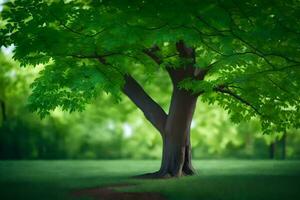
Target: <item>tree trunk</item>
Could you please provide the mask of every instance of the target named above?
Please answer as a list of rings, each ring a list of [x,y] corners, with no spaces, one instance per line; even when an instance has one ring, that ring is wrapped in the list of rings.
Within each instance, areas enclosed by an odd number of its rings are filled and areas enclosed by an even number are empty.
[[[269,155],[270,159],[275,159],[275,150],[276,146],[275,143],[276,145],[275,141],[271,143],[269,147]]]
[[[284,132],[282,137],[281,140],[282,149],[280,150],[282,150],[281,153],[281,158],[283,161],[286,157],[286,137],[287,133],[285,132]]]
[[[179,89],[175,89],[173,93],[167,121],[165,129],[165,134],[163,138],[163,152],[161,170],[162,174],[167,174],[171,176],[189,175],[193,174],[193,169],[191,163],[191,156],[190,133],[190,128],[196,104],[197,98],[191,95],[187,92]]]
[[[161,134],[163,142],[162,160],[160,170],[156,172],[138,176],[142,178],[152,178],[175,177],[194,174],[194,170],[191,161],[191,153],[190,128],[198,96],[202,93],[194,94],[189,91],[179,88],[178,84],[186,78],[192,78],[198,80],[203,80],[208,71],[207,69],[200,69],[195,67],[195,49],[190,47],[186,46],[184,42],[181,40],[176,43],[176,48],[179,54],[179,57],[183,59],[188,59],[191,61],[180,67],[180,68],[168,66],[166,69],[171,79],[173,86],[173,90],[171,102],[168,114],[148,95],[133,77],[129,75],[124,75],[125,82],[123,91],[144,114],[147,119]],[[159,65],[163,62],[160,57],[156,54],[159,49],[156,45],[153,48],[147,49],[143,52],[151,58]]]
[[[190,128],[197,101],[197,97],[186,91],[178,89],[174,89],[172,96],[171,105],[170,104],[169,114],[167,119],[164,133],[162,137],[163,139],[163,149],[161,166],[158,172],[146,174],[140,177],[147,178],[155,178],[174,177],[178,177],[188,175],[193,175],[195,172],[192,166],[191,157]]]
[[[1,119],[1,123],[5,122],[6,120],[6,112],[5,108],[6,110],[5,106],[5,102],[2,100],[0,100],[1,115],[2,121]]]

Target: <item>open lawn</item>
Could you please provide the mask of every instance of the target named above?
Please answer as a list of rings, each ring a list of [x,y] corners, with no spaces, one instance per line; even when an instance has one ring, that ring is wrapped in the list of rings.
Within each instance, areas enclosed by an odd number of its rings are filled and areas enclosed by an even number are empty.
[[[206,160],[194,161],[194,165],[198,171],[198,175],[193,177],[186,177],[178,179],[158,180],[137,180],[129,177],[147,172],[155,171],[159,167],[160,161],[136,161],[117,160],[113,161],[0,161],[0,200],[29,199],[40,199],[44,200],[63,199],[81,199],[71,195],[72,191],[85,188],[91,188],[108,185],[127,183],[136,185],[119,189],[124,191],[153,192],[161,194],[167,199],[172,200],[192,200],[196,199],[211,200],[256,200],[260,199],[277,200],[292,200],[300,199],[300,161],[265,161],[223,160]]]

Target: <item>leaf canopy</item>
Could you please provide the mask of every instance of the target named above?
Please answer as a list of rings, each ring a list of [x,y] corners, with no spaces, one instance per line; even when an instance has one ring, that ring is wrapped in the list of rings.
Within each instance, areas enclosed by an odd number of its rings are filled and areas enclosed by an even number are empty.
[[[299,91],[300,77],[300,2],[296,0],[273,0],[247,0],[243,1],[231,0],[175,0],[171,1],[161,0],[95,0],[91,1],[77,0],[70,1],[48,0],[17,0],[6,3],[1,13],[0,30],[0,45],[15,45],[14,57],[23,66],[45,64],[44,69],[32,85],[33,91],[30,100],[30,107],[43,116],[58,106],[70,111],[83,109],[84,105],[104,91],[110,94],[119,101],[125,74],[134,74],[138,76],[154,76],[159,67],[163,69],[171,66],[175,68],[185,67],[191,60],[179,58],[175,45],[177,41],[182,40],[195,49],[196,55],[195,67],[209,70],[204,80],[189,78],[180,82],[179,87],[198,93],[203,93],[201,100],[211,103],[217,103],[230,112],[232,120],[237,122],[256,116],[260,117],[264,130],[268,132],[275,128],[280,131],[290,127],[299,127],[300,123]],[[156,46],[161,50],[155,55],[163,61],[159,66],[143,52],[151,47]]]

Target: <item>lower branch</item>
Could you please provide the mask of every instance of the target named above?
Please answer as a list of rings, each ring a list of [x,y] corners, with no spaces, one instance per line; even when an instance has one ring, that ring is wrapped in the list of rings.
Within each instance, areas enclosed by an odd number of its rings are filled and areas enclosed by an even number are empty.
[[[215,88],[215,90],[222,93],[227,94],[233,97],[242,103],[252,108],[258,115],[262,115],[258,109],[253,105],[251,103],[244,99],[240,96],[231,91],[231,90],[223,88],[224,87],[217,87],[219,88]]]
[[[160,105],[153,100],[143,89],[136,80],[129,75],[125,75],[125,84],[123,90],[123,91],[136,105],[141,110],[142,110],[145,116],[158,131],[163,135],[167,117],[167,115]]]

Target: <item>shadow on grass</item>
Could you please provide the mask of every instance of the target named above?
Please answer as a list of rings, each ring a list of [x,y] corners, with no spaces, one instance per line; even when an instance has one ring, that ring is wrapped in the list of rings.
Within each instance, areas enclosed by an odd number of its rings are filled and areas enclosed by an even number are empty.
[[[219,175],[215,176],[202,176],[188,177],[177,180],[158,180],[154,182],[151,181],[138,185],[134,188],[128,188],[127,191],[152,192],[160,193],[167,197],[167,199],[178,200],[183,200],[187,199],[192,200],[208,200],[250,200],[277,200],[296,199],[300,199],[300,176],[286,175]]]

